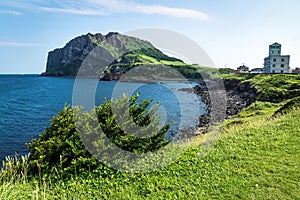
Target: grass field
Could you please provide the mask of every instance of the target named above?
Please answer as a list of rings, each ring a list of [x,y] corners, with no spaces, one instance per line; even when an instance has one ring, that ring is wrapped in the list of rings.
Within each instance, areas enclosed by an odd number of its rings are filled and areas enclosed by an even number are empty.
[[[87,171],[71,174],[69,178],[64,178],[59,174],[54,173],[47,177],[36,177],[30,180],[26,174],[16,175],[12,169],[7,175],[2,174],[0,186],[0,199],[300,199],[300,147],[299,143],[300,135],[300,109],[293,107],[287,113],[273,115],[276,111],[285,105],[285,103],[277,104],[258,102],[231,119],[224,123],[221,135],[211,152],[203,158],[199,157],[202,147],[203,135],[196,139],[195,145],[191,148],[178,160],[162,170],[149,173],[129,174],[120,172],[103,177]]]

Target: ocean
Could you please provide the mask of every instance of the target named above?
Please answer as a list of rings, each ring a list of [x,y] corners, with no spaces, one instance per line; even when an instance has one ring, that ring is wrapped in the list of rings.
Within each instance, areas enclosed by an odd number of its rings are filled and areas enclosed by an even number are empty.
[[[7,156],[26,154],[28,152],[26,144],[43,132],[45,128],[50,125],[50,121],[66,104],[73,105],[80,105],[77,103],[88,98],[87,102],[92,102],[93,106],[102,104],[106,98],[116,98],[123,95],[123,93],[127,93],[131,95],[137,92],[140,94],[139,100],[146,99],[153,99],[153,102],[159,102],[161,105],[158,112],[162,117],[162,123],[166,123],[172,120],[172,130],[178,130],[178,128],[187,128],[195,126],[197,123],[198,116],[206,112],[206,106],[201,102],[201,98],[191,93],[184,92],[179,90],[181,88],[192,88],[197,83],[190,83],[171,81],[154,84],[132,83],[123,83],[112,81],[104,82],[100,82],[94,79],[82,79],[55,77],[41,77],[37,75],[0,75],[0,160],[2,160]],[[79,102],[78,98],[79,93],[81,99]],[[87,92],[91,96],[86,96]]]

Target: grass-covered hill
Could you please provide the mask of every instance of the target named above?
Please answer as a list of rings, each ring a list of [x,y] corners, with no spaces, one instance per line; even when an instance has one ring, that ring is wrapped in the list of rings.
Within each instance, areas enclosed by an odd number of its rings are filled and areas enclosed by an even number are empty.
[[[155,47],[149,42],[141,39],[120,34],[121,33],[111,32],[106,35],[89,33],[84,35],[79,36],[71,40],[62,48],[58,48],[48,53],[46,70],[41,76],[61,76],[72,77],[79,76],[98,77],[102,74],[111,74],[113,75],[115,67],[121,68],[122,73],[125,73],[138,66],[153,68],[161,68],[165,66],[171,67],[181,73],[186,79],[197,79],[217,73],[218,70],[200,66],[186,64],[181,60],[167,55]],[[172,78],[172,74],[170,74],[168,78]],[[176,74],[174,78],[176,80]]]
[[[98,76],[100,72],[107,70],[108,72],[112,67],[117,66],[123,68],[125,72],[134,67],[141,65],[162,65],[173,66],[177,68],[182,68],[181,72],[192,70],[195,71],[193,67],[176,58],[168,56],[156,48],[150,43],[147,41],[113,32],[103,35],[99,33],[95,34],[88,33],[88,34],[77,37],[68,42],[63,48],[59,48],[52,51],[48,54],[46,71],[41,75],[48,76],[77,76],[79,68],[86,65],[87,69],[80,72],[80,76]],[[187,75],[192,74],[187,72],[183,75]]]
[[[169,165],[160,170],[152,172],[135,174],[117,171],[102,166],[91,170],[87,169],[72,171],[68,169],[61,168],[60,162],[64,163],[65,153],[58,162],[55,169],[50,173],[43,173],[44,167],[40,166],[35,174],[30,173],[27,159],[19,160],[15,163],[11,160],[4,163],[5,168],[0,175],[0,199],[300,199],[300,148],[299,144],[300,134],[300,114],[299,95],[288,96],[278,103],[274,101],[268,101],[263,96],[240,113],[218,126],[221,130],[220,136],[213,148],[205,157],[201,156],[204,150],[202,145],[211,133],[194,138],[191,147],[179,158]],[[281,85],[277,86],[279,93],[283,91],[294,94],[294,89],[289,84],[300,84],[299,76],[282,75],[278,76],[265,76],[261,75],[253,77],[230,76],[245,81],[252,80],[253,84],[257,86],[260,91],[269,91],[261,94],[269,94],[271,84],[265,84],[272,82],[276,83],[278,79],[285,80]],[[67,110],[57,116],[52,128],[59,130],[62,135],[58,137],[64,137],[64,132],[69,133],[72,126]],[[64,140],[71,144],[67,148],[75,153],[81,153],[74,143],[68,141],[73,137],[68,137]],[[176,151],[183,147],[174,144],[172,148]],[[46,139],[52,147],[57,144]],[[92,161],[89,157],[80,161]],[[35,159],[44,159],[42,154]],[[41,146],[36,150],[46,148]],[[272,99],[276,97],[276,92]]]

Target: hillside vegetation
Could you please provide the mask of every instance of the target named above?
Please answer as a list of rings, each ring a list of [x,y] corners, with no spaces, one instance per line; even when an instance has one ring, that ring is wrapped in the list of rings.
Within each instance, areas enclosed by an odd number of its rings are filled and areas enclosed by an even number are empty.
[[[147,67],[149,65],[159,68],[163,65],[175,68],[177,70],[187,79],[198,79],[204,76],[209,76],[219,71],[216,69],[207,68],[195,65],[186,64],[181,60],[167,55],[153,46],[150,42],[137,38],[124,35],[115,32],[111,32],[106,35],[103,35],[99,33],[93,34],[89,33],[84,35],[79,36],[69,41],[64,47],[53,50],[48,53],[46,71],[41,75],[46,76],[69,76],[74,77],[78,76],[89,77],[97,77],[102,73],[114,73],[110,70],[114,67],[119,67],[123,69],[125,73],[137,66],[143,66]]]
[[[225,74],[221,75],[223,79],[238,79],[245,82],[248,81],[252,82],[252,85],[258,88],[259,92],[259,96],[258,99],[262,101],[279,102],[295,97],[300,96],[300,75],[296,74],[268,74],[270,75],[263,74],[250,74],[230,75]]]
[[[57,166],[57,170],[50,173],[39,173],[35,175],[29,174],[27,158],[19,159],[16,164],[12,159],[4,163],[5,168],[0,175],[0,199],[300,199],[300,148],[299,144],[300,132],[300,119],[299,96],[278,103],[265,101],[257,101],[235,116],[221,124],[221,135],[211,151],[205,157],[201,156],[203,152],[202,145],[207,135],[201,135],[194,139],[191,147],[179,158],[171,164],[162,169],[153,172],[132,174],[106,168],[102,169],[69,171],[65,172]],[[245,81],[253,80],[253,84],[268,93],[267,82],[277,82],[278,76],[254,76],[252,77],[236,77]],[[297,76],[286,75],[290,78],[281,78],[286,82],[300,83]],[[289,85],[279,85],[279,90],[294,91]],[[181,146],[173,145],[174,149],[178,150]],[[264,99],[264,92],[260,98]]]

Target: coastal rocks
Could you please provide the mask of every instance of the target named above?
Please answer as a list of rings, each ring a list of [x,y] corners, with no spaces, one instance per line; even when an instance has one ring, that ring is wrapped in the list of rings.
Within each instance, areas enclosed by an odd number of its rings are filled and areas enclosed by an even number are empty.
[[[209,125],[214,125],[228,118],[233,115],[235,115],[242,111],[245,108],[255,101],[259,93],[257,89],[253,87],[251,82],[242,82],[236,79],[225,79],[224,81],[220,79],[211,79],[200,82],[197,86],[194,87],[194,91],[197,95],[201,96],[202,100],[207,106],[207,114],[200,116],[198,126],[207,130]],[[221,99],[225,93],[224,99]],[[225,102],[226,105],[221,105]]]
[[[195,137],[199,135],[196,130],[195,128],[189,127],[190,128],[186,128],[179,130],[179,131],[175,136],[174,134],[173,142],[176,143],[180,143],[190,140],[190,139]]]
[[[224,86],[226,90],[227,96],[227,115],[229,116],[238,114],[239,112],[248,106],[252,103],[255,102],[258,96],[259,92],[258,92],[257,88],[253,87],[251,82],[242,82],[238,80],[234,79],[227,79],[229,80],[224,80]]]

